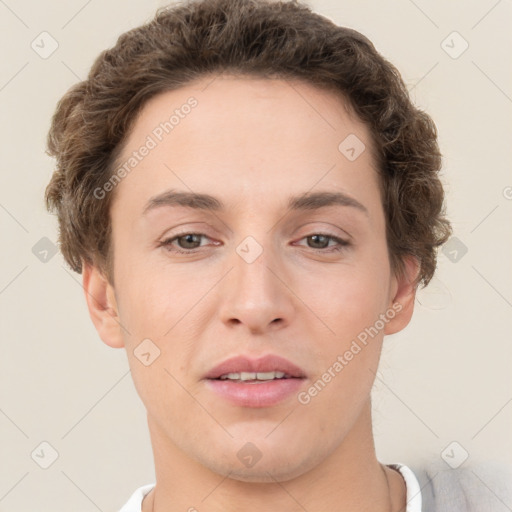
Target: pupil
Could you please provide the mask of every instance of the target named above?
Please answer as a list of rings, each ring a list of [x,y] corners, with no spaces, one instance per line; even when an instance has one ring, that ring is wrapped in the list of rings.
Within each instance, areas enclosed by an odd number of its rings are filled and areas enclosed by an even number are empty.
[[[185,245],[190,244],[188,243],[193,244],[198,242],[196,241],[194,242],[193,238],[197,236],[197,235],[192,234],[188,234],[181,238],[184,239],[185,239]]]
[[[318,239],[323,239],[327,238],[323,235],[312,235],[313,243],[318,243]],[[323,246],[326,244],[320,244]]]

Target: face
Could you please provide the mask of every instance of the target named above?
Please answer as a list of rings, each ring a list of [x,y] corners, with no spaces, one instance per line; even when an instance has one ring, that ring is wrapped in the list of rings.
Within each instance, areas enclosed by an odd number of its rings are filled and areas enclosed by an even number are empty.
[[[117,320],[109,328],[96,324],[104,341],[113,346],[125,346],[135,385],[147,411],[154,446],[174,447],[212,471],[245,481],[287,480],[309,471],[339,449],[367,410],[384,334],[402,328],[405,311],[399,300],[401,282],[392,274],[386,242],[384,214],[368,128],[348,112],[340,97],[304,83],[219,75],[152,98],[144,107],[117,162],[130,170],[116,186],[111,212],[114,256],[114,287],[106,287]]]

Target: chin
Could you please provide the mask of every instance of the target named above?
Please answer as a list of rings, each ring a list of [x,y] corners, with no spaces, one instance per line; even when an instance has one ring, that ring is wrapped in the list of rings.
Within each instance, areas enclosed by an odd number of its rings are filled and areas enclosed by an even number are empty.
[[[243,482],[258,483],[266,483],[285,482],[296,478],[306,473],[316,465],[319,461],[314,461],[304,453],[288,456],[278,450],[274,450],[271,457],[262,456],[252,467],[243,467],[243,464],[236,455],[232,460],[224,459],[220,464],[218,459],[214,460],[200,460],[199,462],[214,472],[223,476],[227,476],[231,479]]]

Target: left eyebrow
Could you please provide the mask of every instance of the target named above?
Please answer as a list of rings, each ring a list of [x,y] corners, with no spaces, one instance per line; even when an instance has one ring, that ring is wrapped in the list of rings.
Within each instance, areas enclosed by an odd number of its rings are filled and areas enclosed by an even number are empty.
[[[155,196],[151,197],[144,207],[142,215],[146,215],[150,211],[156,208],[164,206],[180,206],[198,210],[212,211],[216,212],[225,210],[225,205],[220,199],[208,194],[183,191],[177,191],[172,189]],[[305,193],[295,196],[291,196],[288,200],[288,209],[297,211],[308,210],[315,210],[326,207],[335,205],[354,208],[368,215],[368,211],[366,207],[354,198],[344,193],[338,192],[321,191]]]
[[[336,192],[323,191],[321,192],[305,193],[298,196],[289,197],[288,208],[292,210],[315,210],[325,207],[338,205],[341,206],[352,207],[363,212],[368,216],[368,210],[364,205],[352,197],[344,193]]]

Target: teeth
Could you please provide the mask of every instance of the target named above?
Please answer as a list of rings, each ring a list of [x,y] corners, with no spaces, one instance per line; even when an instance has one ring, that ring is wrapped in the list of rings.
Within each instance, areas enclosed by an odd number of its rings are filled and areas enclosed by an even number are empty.
[[[274,371],[270,372],[250,372],[230,373],[220,376],[220,379],[225,380],[227,379],[232,380],[239,380],[243,381],[254,380],[261,380],[261,381],[277,379],[281,379],[285,377],[285,373],[278,371]]]
[[[240,374],[238,373],[231,373],[220,376],[219,378],[223,380],[225,379],[238,380],[240,379]]]

